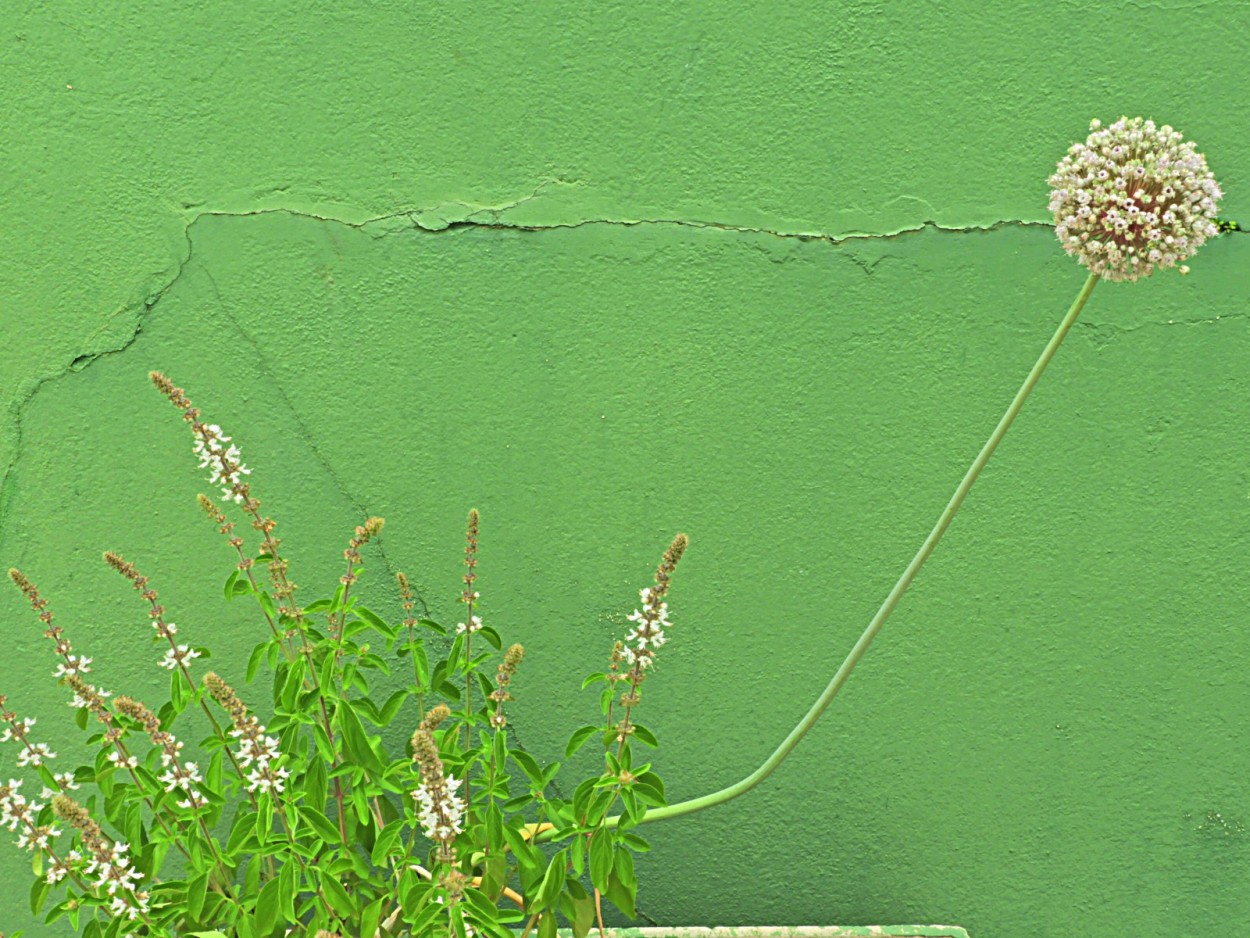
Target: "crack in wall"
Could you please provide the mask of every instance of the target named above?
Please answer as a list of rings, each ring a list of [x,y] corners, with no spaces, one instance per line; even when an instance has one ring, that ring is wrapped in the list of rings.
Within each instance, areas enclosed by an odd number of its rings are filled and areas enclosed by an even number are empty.
[[[534,233],[594,226],[638,227],[648,225],[697,230],[712,230],[735,234],[762,235],[783,239],[839,245],[858,240],[892,240],[931,229],[946,233],[994,232],[1009,227],[1053,227],[1049,222],[1003,219],[986,225],[944,226],[931,220],[887,232],[850,231],[840,235],[816,231],[787,230],[681,218],[591,218],[546,224],[527,224],[506,220],[506,214],[540,197],[544,190],[555,184],[577,185],[570,180],[552,179],[538,184],[528,195],[497,207],[476,207],[463,203],[448,203],[429,209],[407,209],[354,221],[344,217],[284,207],[239,211],[206,210],[192,215],[183,228],[186,249],[169,280],[147,296],[133,315],[133,327],[122,343],[79,353],[59,370],[31,379],[24,393],[13,399],[8,407],[9,433],[13,444],[12,455],[0,478],[0,551],[4,550],[9,508],[13,495],[16,468],[22,454],[24,413],[45,384],[84,369],[100,358],[125,352],[141,335],[145,317],[181,280],[194,256],[192,230],[206,218],[244,218],[278,214],[336,224],[382,237],[401,231],[416,231],[435,235],[467,229],[508,230]],[[353,507],[364,513],[358,501],[348,491],[310,439],[310,448]],[[109,328],[126,309],[114,314],[85,340],[89,344]],[[851,260],[870,277],[878,261],[870,265],[852,256]],[[283,392],[284,402],[302,429],[306,427]],[[258,361],[264,361],[255,344],[235,321],[236,328],[257,352]],[[1247,230],[1235,226],[1224,234],[1244,234]]]

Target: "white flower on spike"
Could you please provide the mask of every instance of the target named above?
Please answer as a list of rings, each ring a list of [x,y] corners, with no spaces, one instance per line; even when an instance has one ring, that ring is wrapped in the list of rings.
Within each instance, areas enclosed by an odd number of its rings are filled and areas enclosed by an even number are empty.
[[[76,691],[67,705],[73,708],[82,708],[90,706],[89,701],[85,699]],[[95,694],[102,698],[107,698],[112,696],[112,692],[88,685]]]
[[[87,673],[91,670],[89,666],[93,660],[91,657],[68,654],[65,662],[58,664],[52,676],[57,677]]]
[[[7,725],[0,734],[0,742],[5,742],[15,739],[23,739],[36,722],[35,718],[24,718],[18,721],[22,726],[15,732],[13,727]]]
[[[241,454],[237,446],[224,444],[230,443],[231,438],[223,435],[220,426],[214,424],[204,427],[206,434],[212,439],[212,446],[202,437],[197,437],[194,444],[194,452],[200,461],[200,467],[209,469],[209,478],[210,484],[222,486],[222,501],[234,500],[240,504],[243,500],[243,495],[234,492],[234,487],[241,483],[241,476],[250,474],[251,470],[242,463]]]
[[[671,625],[668,619],[667,603],[660,600],[657,592],[648,586],[639,592],[644,608],[634,611],[627,619],[636,625],[624,638],[627,643],[623,649],[623,655],[628,664],[644,670],[652,665],[655,650],[667,642],[667,636],[663,630]]]
[[[202,781],[197,764],[193,762],[187,762],[180,766],[175,764],[170,767],[159,777],[159,781],[165,785],[165,792],[169,793],[178,788],[193,796],[198,794],[195,786]]]
[[[200,653],[184,644],[180,644],[174,649],[169,649],[162,660],[158,662],[159,666],[172,671],[180,667],[187,667],[191,661],[200,657]]]
[[[483,627],[482,619],[478,616],[470,616],[470,624],[458,623],[456,629],[456,634],[462,634],[467,633],[471,634],[480,631]]]
[[[43,765],[44,761],[56,758],[56,753],[51,752],[47,744],[39,743],[22,750],[18,755],[17,764],[20,767]]]
[[[76,783],[72,772],[65,772],[61,773],[54,773],[53,777],[58,787],[57,791],[44,786],[41,792],[41,797],[45,799],[51,799],[54,795],[67,791],[80,789],[80,785]]]
[[[257,791],[281,794],[284,790],[284,782],[289,776],[289,771],[283,767],[273,768],[267,762],[259,765],[248,774],[248,791],[253,793]]]
[[[242,767],[247,767],[255,761],[260,768],[265,767],[270,761],[278,759],[281,755],[278,738],[264,735],[265,726],[257,725],[257,736],[243,739],[238,748],[238,759]],[[232,735],[238,735],[237,731],[232,731]]]
[[[455,794],[462,782],[448,774],[441,790],[431,791],[425,781],[411,794],[418,806],[418,816],[427,837],[435,841],[448,842],[462,831],[462,821],[465,805],[462,799]]]

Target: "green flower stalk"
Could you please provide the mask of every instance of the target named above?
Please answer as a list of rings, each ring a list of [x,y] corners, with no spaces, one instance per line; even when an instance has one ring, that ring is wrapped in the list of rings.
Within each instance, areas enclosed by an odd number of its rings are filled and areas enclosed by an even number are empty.
[[[1094,119],[1087,142],[1073,145],[1049,180],[1057,235],[1065,250],[1091,271],[1080,291],[919,549],[818,699],[767,760],[749,776],[723,790],[684,802],[646,811],[645,822],[677,817],[720,804],[752,789],[770,775],[817,721],[845,683],[952,522],[961,505],[1070,330],[1099,280],[1132,281],[1190,258],[1205,240],[1219,233],[1213,220],[1222,194],[1202,155],[1169,126],[1156,127],[1151,120],[1121,118],[1105,129]],[[614,816],[606,822],[612,827],[621,821]]]

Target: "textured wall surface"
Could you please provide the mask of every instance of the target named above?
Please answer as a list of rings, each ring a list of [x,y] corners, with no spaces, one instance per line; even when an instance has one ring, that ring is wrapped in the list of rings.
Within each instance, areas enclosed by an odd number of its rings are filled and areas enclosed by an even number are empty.
[[[148,572],[184,635],[215,650],[214,668],[239,675],[259,624],[220,594],[230,555],[192,500],[204,488],[178,415],[145,382],[149,368],[166,370],[243,448],[258,495],[277,519],[306,601],[332,588],[351,526],[376,513],[389,523],[368,557],[363,592],[397,616],[391,573],[408,570],[439,618],[453,617],[465,510],[483,511],[480,591],[490,623],[529,650],[512,711],[523,745],[545,762],[596,708],[579,678],[599,668],[673,532],[687,530],[693,544],[674,582],[671,635],[639,713],[663,741],[654,763],[676,801],[730,784],[754,769],[807,709],[915,549],[1084,278],[1048,226],[1045,177],[1092,117],[1151,116],[1196,140],[1226,191],[1223,218],[1250,217],[1248,6],[1236,2],[715,4],[340,4],[224,5],[116,1],[9,5],[0,28],[5,127],[0,142],[0,565],[21,567],[40,585],[103,686],[161,701],[166,688],[141,602],[98,558],[113,548]],[[1250,921],[1250,498],[1250,234],[1221,236],[1192,261],[1193,275],[1101,286],[948,536],[836,704],[770,781],[729,805],[648,828],[656,849],[639,860],[641,922],[657,924],[952,922],[977,937],[1221,933]],[[68,762],[86,751],[52,679],[52,651],[17,591],[1,589],[0,689]],[[30,922],[28,857],[5,842],[0,857],[0,929],[65,934]]]

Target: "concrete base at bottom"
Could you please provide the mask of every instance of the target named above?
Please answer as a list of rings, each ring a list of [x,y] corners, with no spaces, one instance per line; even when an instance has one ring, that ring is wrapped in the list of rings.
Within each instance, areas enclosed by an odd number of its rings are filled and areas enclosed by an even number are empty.
[[[874,926],[757,926],[715,927],[697,926],[652,927],[605,929],[609,938],[969,938],[968,932],[958,926],[924,925]],[[572,938],[571,930],[559,929],[560,938]],[[587,938],[598,938],[598,928],[592,928]]]

